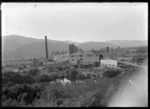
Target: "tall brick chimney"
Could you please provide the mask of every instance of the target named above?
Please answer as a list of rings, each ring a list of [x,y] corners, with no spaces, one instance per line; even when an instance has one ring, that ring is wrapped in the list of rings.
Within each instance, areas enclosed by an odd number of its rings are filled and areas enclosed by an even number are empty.
[[[47,36],[45,36],[45,45],[46,55],[46,59],[48,59],[48,47],[47,40]]]

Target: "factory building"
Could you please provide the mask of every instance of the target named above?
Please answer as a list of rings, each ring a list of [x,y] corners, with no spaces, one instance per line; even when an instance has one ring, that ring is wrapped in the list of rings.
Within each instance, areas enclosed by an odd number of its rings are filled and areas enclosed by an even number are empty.
[[[117,62],[117,60],[107,59],[101,59],[100,62],[101,66],[107,67],[111,67],[114,68],[118,67]]]
[[[73,54],[70,54],[69,58],[69,62],[73,64],[76,64],[83,60],[83,53],[81,52],[77,52]]]
[[[71,54],[75,52],[74,44],[70,44],[69,47],[69,54]]]
[[[91,64],[89,63],[99,62],[99,55],[94,53],[84,53],[83,58],[83,62],[81,63],[88,63]]]
[[[69,54],[72,54],[79,51],[79,48],[73,44],[70,44],[69,47]]]
[[[75,46],[74,50],[75,48],[75,52],[77,52],[77,46]]]
[[[69,62],[73,64],[77,64],[86,65],[92,64],[95,65],[93,64],[98,63],[99,66],[100,60],[103,56],[101,54],[88,52],[77,52],[73,54],[70,54],[69,58]]]

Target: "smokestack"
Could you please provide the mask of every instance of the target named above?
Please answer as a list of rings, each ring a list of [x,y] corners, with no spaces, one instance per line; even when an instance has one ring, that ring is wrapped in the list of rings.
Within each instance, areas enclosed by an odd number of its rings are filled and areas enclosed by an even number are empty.
[[[69,47],[69,54],[71,54],[75,52],[74,44],[70,44]]]
[[[47,40],[47,36],[45,36],[45,45],[46,55],[46,59],[48,59],[48,47]]]

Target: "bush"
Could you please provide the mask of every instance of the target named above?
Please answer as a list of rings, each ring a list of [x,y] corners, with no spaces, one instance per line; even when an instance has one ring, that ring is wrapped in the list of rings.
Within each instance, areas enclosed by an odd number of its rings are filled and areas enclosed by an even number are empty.
[[[14,86],[8,89],[9,88],[3,88],[3,99],[6,101],[1,102],[6,105],[8,103],[6,102],[10,100],[8,99],[12,100],[16,100],[12,102],[17,103],[16,105],[17,105],[18,107],[19,103],[24,102],[25,104],[23,105],[27,105],[32,103],[35,99],[39,99],[40,97],[41,91],[40,86],[36,85],[30,86],[32,85],[23,84],[25,85],[18,84]]]
[[[101,100],[102,102],[102,97],[101,92],[100,92],[96,90],[97,91],[88,92],[82,95],[79,100],[81,108],[82,107],[101,107],[102,105]]]
[[[56,100],[57,97],[58,99],[60,95],[61,96],[62,93],[63,95],[62,90],[64,89],[62,85],[59,83],[53,83],[55,84],[51,84],[50,86],[47,86],[46,90],[43,91],[42,98],[43,100],[48,102],[52,100]],[[61,93],[60,94],[60,92],[61,92]]]
[[[54,72],[55,71],[55,67],[53,66],[49,66],[48,68],[48,72]]]
[[[64,76],[64,72],[59,72],[61,73],[52,73],[48,76],[49,75],[38,75],[33,78],[37,78],[40,83],[36,83],[31,85],[27,84],[20,84],[10,87],[12,88],[3,87],[2,93],[3,93],[2,99],[3,98],[2,104],[6,106],[33,106],[53,106],[60,107],[64,106],[79,107],[97,107],[106,106],[108,101],[109,101],[111,96],[118,90],[120,81],[122,79],[118,78],[119,75],[113,78],[103,77],[101,79],[97,80],[97,84],[91,79],[87,79],[85,80],[81,83],[77,83],[73,81],[72,80],[71,85],[68,85],[64,86],[60,83],[52,83],[54,84],[44,83],[57,79],[55,78],[59,78],[59,74],[63,74]],[[12,103],[8,100],[15,100]],[[76,74],[78,75],[77,77],[81,74]]]
[[[7,88],[14,86],[15,84],[11,82],[8,82],[5,86],[5,87],[9,87]]]
[[[114,77],[122,72],[119,70],[107,70],[109,71],[105,71],[103,74],[104,77],[109,77],[110,78]]]
[[[33,69],[29,70],[28,74],[32,76],[36,76],[38,73],[38,69],[36,68],[37,69]]]
[[[79,73],[78,74],[76,77],[77,80],[81,80],[90,79],[91,78],[90,74],[87,74],[87,76],[83,75],[85,74]]]
[[[55,103],[52,105],[61,106],[71,106],[79,107],[77,106],[86,107],[101,106],[105,106],[107,101],[107,95],[106,97],[109,87],[109,85],[111,83],[113,83],[112,80],[110,81],[106,78],[102,80],[98,82],[100,83],[95,84],[93,80],[89,79],[90,80],[86,80],[82,83],[81,84],[77,84],[74,82],[70,83],[73,85],[62,86],[61,83],[54,83],[48,86],[47,87],[43,94],[42,99],[45,103],[49,103],[51,102]],[[109,84],[104,84],[104,85],[101,86],[101,84],[103,84],[103,82],[108,82]],[[100,86],[102,87],[99,87]]]
[[[24,78],[24,83],[28,83],[31,84],[36,82],[33,77],[32,77],[29,75],[25,75]]]
[[[58,78],[57,74],[53,74],[55,73],[48,75],[47,76],[46,74],[40,75],[33,77],[35,78],[37,82],[49,82],[54,81]]]
[[[54,80],[59,79],[59,77],[57,73],[53,73],[49,75],[51,81],[56,81]]]
[[[11,82],[15,84],[20,84],[27,83],[31,84],[35,82],[34,78],[33,78],[29,75],[22,75],[18,73],[10,72],[5,72],[2,77],[2,79],[3,85],[7,83],[7,82]]]
[[[76,79],[78,72],[79,71],[74,70],[70,72],[72,73],[71,74],[70,78],[72,81],[76,80]]]
[[[2,87],[10,81],[9,79],[10,78],[6,76],[2,76]]]

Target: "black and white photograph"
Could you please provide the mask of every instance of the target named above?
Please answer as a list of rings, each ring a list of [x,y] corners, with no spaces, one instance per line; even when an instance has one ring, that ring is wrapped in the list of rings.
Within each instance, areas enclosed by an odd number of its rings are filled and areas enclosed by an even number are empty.
[[[96,2],[92,3],[88,2],[78,3],[44,3],[28,2],[16,3],[6,2],[1,4],[1,49],[2,71],[1,75],[2,80],[1,83],[2,93],[1,95],[2,99],[1,101],[2,107],[148,107],[148,3],[144,2],[116,2],[112,3],[102,2],[100,3]]]

